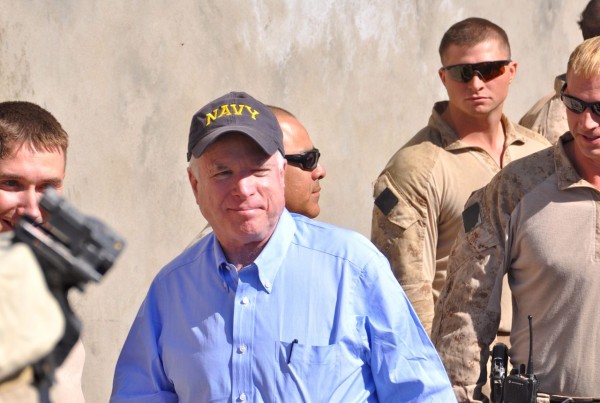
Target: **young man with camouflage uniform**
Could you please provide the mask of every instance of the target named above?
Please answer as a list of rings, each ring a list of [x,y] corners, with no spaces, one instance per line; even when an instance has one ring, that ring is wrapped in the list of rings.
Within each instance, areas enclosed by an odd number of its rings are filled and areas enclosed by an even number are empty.
[[[449,260],[447,281],[436,307],[432,338],[444,362],[459,401],[487,401],[480,391],[488,378],[484,371],[490,348],[500,321],[500,296],[502,292],[502,278],[507,275],[513,302],[513,318],[511,332],[511,362],[515,367],[528,362],[529,346],[528,316],[532,315],[534,372],[539,382],[538,402],[600,402],[600,368],[597,363],[600,357],[600,326],[597,319],[600,280],[600,36],[584,42],[575,49],[568,62],[566,84],[562,94],[570,130],[561,137],[555,146],[514,162],[504,169],[483,189],[471,197],[463,214],[465,230],[460,233]]]
[[[439,49],[442,65],[439,76],[447,91],[449,100],[435,104],[428,124],[394,155],[376,181],[374,190],[375,204],[372,223],[372,240],[390,261],[395,275],[404,289],[426,330],[430,332],[434,311],[434,303],[446,278],[446,264],[450,249],[462,223],[461,214],[465,202],[473,191],[483,186],[503,167],[510,162],[547,147],[549,143],[541,136],[511,122],[502,112],[510,85],[516,74],[517,63],[511,60],[510,46],[505,30],[487,20],[479,18],[469,18],[455,24],[444,34]],[[511,323],[508,315],[502,331],[507,332]]]

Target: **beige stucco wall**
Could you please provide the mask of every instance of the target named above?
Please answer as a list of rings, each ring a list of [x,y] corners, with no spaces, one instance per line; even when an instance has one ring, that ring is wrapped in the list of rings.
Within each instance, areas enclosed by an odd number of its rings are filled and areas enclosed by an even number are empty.
[[[554,76],[564,71],[568,55],[581,39],[576,22],[587,0],[376,0],[372,1],[312,0],[255,0],[173,1],[69,0],[38,2],[0,0],[0,98],[30,100],[51,110],[71,135],[67,177],[66,196],[84,212],[100,217],[125,236],[129,244],[123,256],[100,285],[89,286],[83,296],[74,295],[74,303],[84,322],[84,339],[87,355],[83,386],[88,403],[108,400],[115,361],[136,311],[154,274],[183,248],[204,223],[190,191],[186,174],[186,144],[190,118],[201,105],[231,90],[245,90],[262,101],[289,109],[302,120],[320,149],[329,174],[322,184],[322,213],[319,219],[370,234],[371,184],[392,153],[427,122],[433,101],[446,98],[436,73],[440,65],[436,50],[443,33],[455,21],[471,16],[487,17],[507,30],[519,68],[505,110],[515,121],[541,96],[551,91]]]

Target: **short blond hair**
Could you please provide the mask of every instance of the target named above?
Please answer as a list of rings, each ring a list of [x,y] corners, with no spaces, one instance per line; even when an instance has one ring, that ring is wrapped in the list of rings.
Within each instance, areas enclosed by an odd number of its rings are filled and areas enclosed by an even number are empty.
[[[585,79],[590,79],[600,75],[600,36],[586,40],[576,47],[576,48],[571,54],[568,62],[567,71],[567,80],[570,75],[574,74]]]

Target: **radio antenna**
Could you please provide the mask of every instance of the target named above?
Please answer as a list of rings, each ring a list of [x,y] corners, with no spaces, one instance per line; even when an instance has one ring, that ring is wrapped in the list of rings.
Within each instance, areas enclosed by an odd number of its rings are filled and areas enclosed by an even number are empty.
[[[526,372],[526,375],[530,375],[533,374],[533,366],[532,353],[533,345],[532,324],[532,315],[528,315],[529,329],[529,351],[528,364]]]

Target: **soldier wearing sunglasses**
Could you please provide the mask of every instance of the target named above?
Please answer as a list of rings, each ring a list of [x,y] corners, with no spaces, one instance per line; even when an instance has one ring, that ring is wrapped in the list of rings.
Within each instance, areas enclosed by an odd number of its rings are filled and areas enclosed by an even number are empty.
[[[531,109],[525,113],[525,114],[518,123],[541,134],[554,144],[562,134],[568,131],[568,127],[564,105],[561,99],[561,89],[565,83],[566,78],[566,74],[561,74],[555,78],[554,85],[554,91],[538,100]],[[600,0],[591,0],[584,9],[578,24],[581,30],[584,40],[600,35]]]
[[[441,355],[459,400],[479,401],[485,398],[479,393],[486,379],[483,371],[500,319],[500,295],[504,292],[502,278],[508,276],[513,300],[510,359],[513,366],[528,362],[529,344],[528,315],[532,315],[534,369],[539,383],[538,402],[600,402],[600,368],[597,361],[600,345],[598,315],[600,280],[600,98],[600,36],[581,43],[570,56],[567,68],[566,83],[561,93],[569,129],[554,146],[512,163],[500,172],[483,190],[475,192],[466,205],[464,229],[458,236],[448,263],[448,280],[440,295],[433,324],[432,339]]]
[[[475,190],[485,185],[503,167],[510,162],[547,147],[549,143],[541,136],[511,122],[503,113],[504,102],[508,94],[509,87],[517,72],[517,63],[511,59],[510,45],[505,31],[494,23],[480,18],[469,18],[453,25],[443,36],[439,49],[442,66],[439,70],[439,77],[448,94],[448,101],[436,102],[427,126],[418,133],[392,157],[376,181],[374,189],[375,203],[372,220],[372,240],[390,261],[395,275],[407,294],[425,328],[430,332],[437,296],[446,279],[446,266],[450,249],[462,224],[461,213],[468,197]],[[510,310],[501,329],[507,333],[510,326]]]
[[[319,200],[321,191],[320,182],[326,175],[326,170],[319,162],[320,154],[319,150],[315,148],[307,131],[294,115],[280,107],[268,106],[273,112],[282,130],[285,154],[285,158],[288,163],[285,169],[285,201],[286,207],[289,211],[301,214],[311,218],[317,217],[320,212]]]

